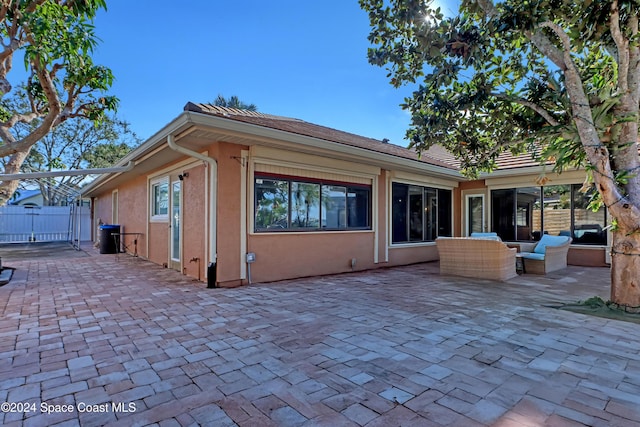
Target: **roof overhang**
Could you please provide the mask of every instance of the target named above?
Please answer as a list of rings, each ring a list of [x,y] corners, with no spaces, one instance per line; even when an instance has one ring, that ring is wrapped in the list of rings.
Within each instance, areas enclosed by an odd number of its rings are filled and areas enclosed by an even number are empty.
[[[116,188],[133,177],[143,175],[161,167],[184,158],[184,155],[173,150],[167,145],[167,136],[172,135],[183,146],[195,151],[201,152],[216,142],[225,142],[247,146],[261,145],[309,154],[329,156],[340,160],[364,162],[383,168],[423,174],[458,181],[463,177],[458,171],[416,160],[331,141],[234,120],[228,118],[187,111],[182,113],[141,145],[126,156],[115,166],[122,166],[133,162],[134,166],[133,170],[101,176],[83,189],[83,194],[94,196],[106,190]]]

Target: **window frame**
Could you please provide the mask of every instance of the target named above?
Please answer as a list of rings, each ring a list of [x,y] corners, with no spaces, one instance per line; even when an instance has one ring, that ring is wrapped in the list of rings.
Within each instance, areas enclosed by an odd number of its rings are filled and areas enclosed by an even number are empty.
[[[453,212],[453,189],[427,185],[423,183],[396,181],[390,182],[389,239],[391,246],[399,246],[433,244],[438,236],[453,236],[452,216]],[[420,219],[420,232],[423,236],[419,239],[411,236],[411,231],[412,213],[410,197],[412,188],[414,191],[413,196],[421,195],[420,205],[423,212]],[[407,201],[396,205],[396,196],[393,188],[397,186],[405,186]],[[443,191],[448,193],[446,199],[449,203],[447,207],[443,206],[440,200]],[[441,222],[448,227],[448,232],[440,235]],[[404,235],[407,240],[401,240],[395,236],[396,230]],[[405,214],[401,219],[397,219],[397,209],[403,210]],[[419,188],[419,193],[414,192]],[[431,194],[435,192],[435,197]],[[435,222],[431,219],[435,218]]]
[[[162,177],[151,179],[149,185],[149,206],[150,222],[168,222],[169,218],[169,176],[162,176]],[[160,188],[162,185],[166,186],[166,213],[157,213],[155,208],[159,205],[156,199],[157,194],[156,189]]]
[[[539,195],[537,203],[546,207],[545,188],[566,186],[568,191],[569,207],[563,209],[569,209],[569,225],[566,231],[573,240],[571,245],[583,245],[593,247],[602,247],[607,245],[606,231],[609,226],[607,208],[603,206],[595,215],[602,217],[589,222],[594,224],[578,224],[577,212],[580,208],[576,206],[576,201],[579,196],[581,184],[577,183],[568,183],[566,184],[556,184],[544,186],[526,186],[497,188],[489,190],[489,195],[491,206],[491,230],[496,231],[504,241],[536,241],[540,239],[542,233],[547,233],[548,229],[545,223],[545,212],[549,213],[554,209],[540,208],[539,213],[540,230],[532,231],[534,240],[518,239],[518,233],[517,226],[510,230],[506,227],[502,231],[500,224],[505,223],[505,217],[499,220],[499,215],[506,210],[495,207],[496,200],[503,201],[509,199],[513,205],[513,220],[517,219],[518,190],[536,188]],[[581,231],[587,229],[583,232],[601,234],[595,240],[590,241],[577,235],[576,231]],[[506,192],[511,192],[511,197],[507,196]],[[504,232],[511,235],[505,237]],[[585,201],[585,206],[589,204]]]
[[[330,180],[269,173],[265,172],[255,172],[253,179],[253,233],[259,234],[272,233],[303,233],[336,232],[371,231],[373,226],[372,215],[373,186],[369,184],[361,184]],[[287,206],[287,212],[286,216],[287,228],[259,228],[257,218],[258,212],[260,207],[258,197],[258,179],[284,182],[288,183]],[[295,184],[314,185],[319,185],[317,227],[293,227],[293,203],[292,195]],[[346,222],[343,227],[329,227],[321,225],[326,219],[326,213],[330,211],[325,206],[325,189],[329,187],[342,187],[346,188],[344,204]],[[350,214],[349,194],[354,191],[360,195],[363,189],[366,193],[366,226],[350,226]],[[350,208],[355,209],[356,205]],[[359,211],[356,215],[361,214]]]

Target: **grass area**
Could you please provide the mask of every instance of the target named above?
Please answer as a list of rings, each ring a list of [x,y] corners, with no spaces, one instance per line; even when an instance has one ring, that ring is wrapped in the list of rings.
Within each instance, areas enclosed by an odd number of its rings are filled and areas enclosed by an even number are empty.
[[[601,298],[596,296],[583,301],[579,301],[576,303],[558,305],[553,307],[559,309],[606,318],[636,323],[640,323],[640,313],[634,313],[626,311],[616,304],[609,301],[605,301]]]

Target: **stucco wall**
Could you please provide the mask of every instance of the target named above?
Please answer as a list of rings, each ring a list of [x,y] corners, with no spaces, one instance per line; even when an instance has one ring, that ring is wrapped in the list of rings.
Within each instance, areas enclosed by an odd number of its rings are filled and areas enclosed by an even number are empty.
[[[210,148],[212,156],[218,158],[217,225],[217,280],[221,286],[234,286],[240,284],[240,267],[242,255],[240,251],[241,235],[241,221],[240,217],[242,192],[241,187],[241,176],[246,173],[246,168],[239,159],[243,146],[224,143],[220,143]]]
[[[143,257],[147,257],[146,246],[146,222],[145,220],[147,212],[146,181],[144,177],[137,177],[126,184],[117,188],[117,222],[121,227],[121,232],[126,233],[139,233],[137,247],[138,254]],[[98,223],[111,224],[113,217],[113,203],[114,191],[111,189],[93,199],[93,223],[96,228],[93,235],[93,240],[98,241],[100,237],[100,233],[98,229]],[[124,236],[125,242],[129,253],[133,253],[135,249],[133,242],[136,236]]]
[[[400,245],[389,248],[389,265],[395,266],[402,265],[412,264],[416,263],[434,261],[439,259],[438,252],[435,244],[421,244],[423,245],[407,246],[404,247]]]
[[[168,242],[169,222],[154,222],[149,224],[148,231],[148,259],[153,262],[160,265],[166,265],[168,261]]]
[[[112,204],[111,196],[111,192],[103,194],[98,197],[93,199],[93,223],[96,228],[100,222],[110,224],[112,216],[111,211],[111,202]],[[95,229],[94,232],[94,241],[98,241],[99,234]]]
[[[207,232],[209,222],[206,217],[206,206],[207,199],[206,194],[208,174],[204,165],[201,164],[197,166],[183,169],[188,173],[188,177],[183,180],[183,208],[182,212],[183,218],[183,273],[195,278],[204,280],[206,268],[208,264],[207,260],[205,256],[206,252]]]
[[[273,233],[255,234],[249,237],[249,251],[256,253],[256,262],[251,265],[252,282],[265,282],[300,277],[346,272],[351,271],[351,260],[355,257],[356,263],[354,270],[361,270],[374,268],[373,257],[374,232],[350,232],[318,233],[311,232],[307,233]]]
[[[121,232],[126,233],[141,233],[138,237],[137,249],[139,256],[147,257],[146,246],[146,219],[148,207],[146,192],[146,179],[143,177],[137,177],[129,182],[124,186],[118,188],[118,222],[121,226]],[[132,242],[136,236],[128,235],[123,236],[131,254],[134,249]]]

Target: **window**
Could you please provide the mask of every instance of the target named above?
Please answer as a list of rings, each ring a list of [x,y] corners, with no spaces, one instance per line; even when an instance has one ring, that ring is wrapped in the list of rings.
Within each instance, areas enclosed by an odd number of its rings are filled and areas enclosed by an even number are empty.
[[[607,239],[605,227],[607,226],[606,219],[606,207],[600,207],[596,212],[588,206],[592,197],[597,190],[593,187],[586,193],[579,192],[581,185],[576,184],[572,186],[573,193],[572,204],[572,231],[573,243],[578,244],[587,244],[606,245]]]
[[[151,184],[151,192],[150,196],[151,210],[151,220],[168,220],[168,213],[169,197],[168,199],[169,185],[167,177],[150,182]]]
[[[581,193],[581,184],[538,187],[529,187],[495,190],[491,192],[492,214],[492,229],[504,240],[539,240],[542,234],[561,235],[572,236],[574,244],[591,244],[606,245],[606,212],[605,208],[600,208],[595,212],[588,207],[593,193]]]
[[[399,183],[393,183],[392,190],[392,243],[401,243],[433,241],[439,236],[451,236],[451,192],[452,191]]]
[[[265,175],[255,175],[255,231],[261,232],[270,231],[310,231],[360,229],[370,229],[371,225],[370,216],[370,186],[328,182],[313,182],[283,177],[276,177]]]
[[[317,229],[320,225],[320,185],[316,184],[296,182],[291,182],[291,228],[296,229]]]

